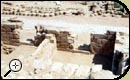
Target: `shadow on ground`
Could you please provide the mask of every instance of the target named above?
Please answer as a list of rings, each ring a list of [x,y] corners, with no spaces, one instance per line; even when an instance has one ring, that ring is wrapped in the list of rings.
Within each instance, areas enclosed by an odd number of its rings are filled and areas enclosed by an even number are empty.
[[[96,64],[102,64],[103,68],[103,69],[108,70],[110,70],[111,72],[112,67],[112,63],[113,57],[112,56],[108,56],[99,54],[95,54],[94,58],[93,59],[93,63]]]
[[[33,44],[34,44],[34,40],[32,39],[25,39],[28,41]]]
[[[90,45],[84,44],[82,45],[81,45],[77,48],[80,50],[90,51]]]

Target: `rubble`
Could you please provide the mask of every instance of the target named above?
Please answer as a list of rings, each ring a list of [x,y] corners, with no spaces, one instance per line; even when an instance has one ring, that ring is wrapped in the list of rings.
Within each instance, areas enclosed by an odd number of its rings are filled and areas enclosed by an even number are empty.
[[[126,12],[125,13],[124,8],[122,12],[122,8],[122,4],[121,6],[120,3],[118,8],[114,7],[118,4],[117,2],[109,1],[105,2],[105,3],[102,1],[100,1],[100,5],[98,0],[98,2],[94,2],[89,4],[90,11],[91,11],[93,12],[89,15],[92,16],[101,16],[105,17],[109,16],[114,17],[123,17],[125,15],[126,16],[127,15],[128,16]]]
[[[5,54],[9,54],[15,50],[15,48],[7,46],[2,46],[3,51]]]
[[[69,15],[67,14],[72,15],[86,15],[86,11],[85,10],[87,9],[83,9],[79,8],[81,9],[71,8],[67,8],[63,9],[62,6],[64,4],[60,4],[60,7],[59,4],[55,6],[58,6],[54,8],[52,7],[47,7],[49,8],[41,6],[40,7],[36,6],[32,7],[33,6],[27,6],[23,4],[22,6],[20,5],[17,6],[12,3],[9,3],[13,5],[10,5],[11,6],[7,7],[3,6],[2,9],[2,14],[11,15],[16,15],[31,16],[47,17],[50,17],[60,15]],[[95,16],[106,16],[104,15],[110,13],[109,17],[110,16],[113,17],[117,17],[115,16],[117,15],[121,17],[127,17],[130,15],[126,14],[126,10],[125,12],[123,8],[122,10],[122,7],[120,7],[116,8],[117,3],[112,1],[103,2],[103,1],[94,2],[90,1],[92,2],[85,2],[89,4],[86,4],[90,10],[90,12],[93,12],[89,15],[92,16],[92,15]],[[68,10],[72,10],[70,11],[68,13]],[[4,3],[5,2],[1,3],[4,4]],[[80,1],[79,4],[81,3]]]

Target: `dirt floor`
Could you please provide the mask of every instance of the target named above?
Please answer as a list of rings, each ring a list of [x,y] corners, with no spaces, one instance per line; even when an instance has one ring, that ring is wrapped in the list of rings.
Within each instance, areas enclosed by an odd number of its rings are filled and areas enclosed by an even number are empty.
[[[21,45],[19,46],[15,46],[15,49],[12,53],[8,54],[8,55],[3,53],[3,51],[1,51],[1,60],[3,61],[8,65],[10,60],[18,58],[17,59],[23,60],[21,59],[25,58],[33,53],[37,48],[33,46],[25,45]]]
[[[55,55],[54,56],[53,60],[59,62],[66,63],[70,63],[82,65],[87,65],[91,66],[92,65],[92,61],[94,56],[93,54],[89,55],[90,54],[78,53],[69,52],[61,51],[57,51]]]

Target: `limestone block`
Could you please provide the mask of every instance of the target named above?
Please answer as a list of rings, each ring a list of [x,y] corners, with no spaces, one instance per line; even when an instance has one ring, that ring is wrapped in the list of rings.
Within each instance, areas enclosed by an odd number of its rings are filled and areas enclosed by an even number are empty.
[[[96,65],[98,64],[94,65],[93,64],[91,72],[97,72],[102,70],[102,65]]]
[[[90,67],[88,66],[80,65],[76,71],[75,74],[75,76],[80,77],[86,77],[86,79],[89,75],[90,71]]]
[[[75,70],[78,69],[79,65],[75,64],[64,64],[62,68],[62,74],[63,74],[69,77],[73,75]]]
[[[63,64],[58,62],[54,62],[51,67],[50,71],[53,72],[60,73],[62,69]]]
[[[118,77],[114,75],[113,75],[111,71],[106,70],[102,70],[100,71],[99,71],[91,73],[90,78],[91,79],[113,79]],[[105,76],[108,75],[110,76]]]

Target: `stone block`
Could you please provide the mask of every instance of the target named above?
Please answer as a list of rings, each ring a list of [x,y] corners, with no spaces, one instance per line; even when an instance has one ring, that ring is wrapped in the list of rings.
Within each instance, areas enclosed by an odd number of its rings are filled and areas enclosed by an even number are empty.
[[[94,65],[93,65],[91,69],[91,72],[95,72],[103,70],[102,69],[102,65],[96,65],[98,64]]]

